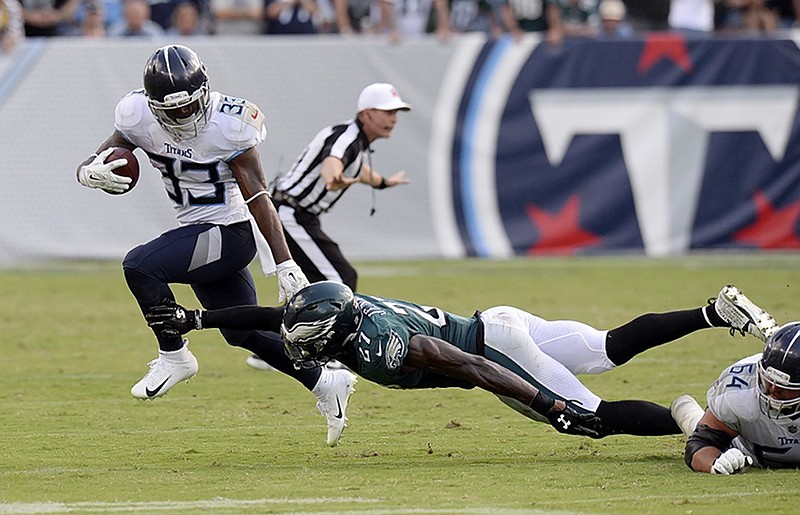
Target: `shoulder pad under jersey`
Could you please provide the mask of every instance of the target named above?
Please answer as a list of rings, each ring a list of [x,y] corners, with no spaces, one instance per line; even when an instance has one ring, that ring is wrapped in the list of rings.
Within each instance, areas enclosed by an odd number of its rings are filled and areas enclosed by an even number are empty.
[[[726,368],[719,377],[710,387],[707,393],[708,406],[712,413],[721,421],[732,427],[736,427],[739,420],[753,420],[759,416],[758,404],[754,401],[757,377],[755,373],[756,363],[760,357],[760,353],[741,360]]]
[[[143,89],[132,91],[123,97],[118,103],[115,109],[115,127],[124,134],[139,124],[143,118],[144,110],[148,109],[147,102]]]
[[[215,116],[219,117],[221,129],[224,137],[241,148],[253,147],[264,141],[267,133],[265,116],[258,106],[247,100],[221,95],[214,108],[216,111]]]

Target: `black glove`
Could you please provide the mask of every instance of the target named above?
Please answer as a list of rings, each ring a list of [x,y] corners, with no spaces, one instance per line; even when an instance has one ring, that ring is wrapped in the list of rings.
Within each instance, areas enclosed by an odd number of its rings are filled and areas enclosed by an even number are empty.
[[[200,310],[188,310],[181,306],[171,299],[164,299],[162,304],[153,307],[145,314],[145,318],[149,326],[161,337],[170,338],[178,337],[191,331],[197,329],[202,329],[202,318]]]
[[[555,406],[546,416],[553,427],[560,433],[584,436],[588,436],[592,438],[601,438],[603,434],[601,419],[591,412],[581,413],[568,405],[565,405],[564,409],[560,410]]]

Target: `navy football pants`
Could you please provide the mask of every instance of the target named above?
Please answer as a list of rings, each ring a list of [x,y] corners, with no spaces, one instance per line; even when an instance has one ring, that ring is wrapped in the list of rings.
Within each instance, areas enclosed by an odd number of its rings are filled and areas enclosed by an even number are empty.
[[[175,300],[169,283],[189,284],[203,307],[208,309],[257,304],[256,288],[248,267],[257,252],[250,222],[246,221],[226,226],[210,224],[189,225],[173,229],[150,241],[131,250],[122,263],[127,283],[143,314],[166,299]],[[296,371],[284,353],[281,339],[276,333],[261,331],[221,330],[222,335],[230,345],[244,348],[256,354],[274,367],[296,378],[310,389],[315,386],[320,370]],[[178,350],[182,345],[181,338],[168,339],[157,336],[161,350]]]

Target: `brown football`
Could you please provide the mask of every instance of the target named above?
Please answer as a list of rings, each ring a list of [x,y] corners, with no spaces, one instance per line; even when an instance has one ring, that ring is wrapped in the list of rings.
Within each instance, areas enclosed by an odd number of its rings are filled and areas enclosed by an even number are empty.
[[[110,193],[113,194],[119,194],[126,193],[132,190],[138,181],[140,173],[139,163],[135,154],[131,151],[125,148],[119,147],[115,147],[114,149],[105,160],[106,164],[118,159],[127,159],[127,164],[113,170],[112,172],[117,175],[131,178],[132,180],[127,190],[121,193]]]

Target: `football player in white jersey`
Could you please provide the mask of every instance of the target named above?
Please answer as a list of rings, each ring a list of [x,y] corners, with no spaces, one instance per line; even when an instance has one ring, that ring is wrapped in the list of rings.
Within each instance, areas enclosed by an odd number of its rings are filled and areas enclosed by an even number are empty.
[[[210,91],[206,68],[193,49],[178,45],[170,45],[157,49],[147,61],[144,72],[144,89],[134,90],[121,99],[115,110],[115,131],[101,144],[96,153],[79,165],[76,176],[81,185],[114,193],[126,192],[131,179],[114,175],[113,170],[125,164],[125,159],[104,163],[113,147],[141,148],[161,173],[166,193],[173,205],[179,226],[132,250],[124,258],[123,267],[126,280],[143,313],[166,300],[175,299],[169,283],[189,284],[204,307],[217,308],[256,303],[256,289],[248,267],[257,252],[257,238],[264,237],[277,267],[280,303],[309,283],[289,252],[275,208],[270,200],[257,147],[266,137],[265,116],[254,103]],[[328,445],[336,445],[345,425],[344,413],[356,379],[348,370],[296,370],[285,355],[279,335],[270,332],[225,330],[221,333],[230,345],[246,348],[277,369],[294,377],[318,397],[318,407],[328,420]],[[156,333],[160,355],[150,363],[150,370],[130,391],[135,398],[150,399],[163,395],[178,382],[194,377],[199,367],[186,339]]]
[[[800,322],[792,322],[777,329],[767,340],[763,352],[743,359],[726,368],[707,392],[708,408],[704,411],[691,396],[681,396],[671,404],[673,416],[688,438],[685,449],[685,462],[694,471],[728,475],[742,472],[752,465],[767,468],[800,468]]]

